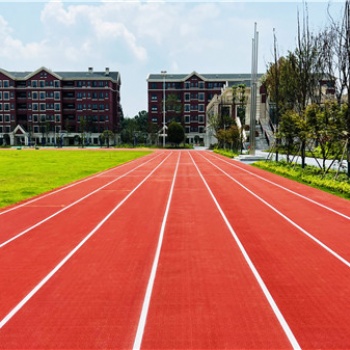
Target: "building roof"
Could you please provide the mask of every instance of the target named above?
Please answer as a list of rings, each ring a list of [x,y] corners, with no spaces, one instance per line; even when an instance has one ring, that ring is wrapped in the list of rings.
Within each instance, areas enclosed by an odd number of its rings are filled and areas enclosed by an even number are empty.
[[[220,73],[200,74],[194,71],[189,74],[174,74],[168,73],[164,74],[160,73],[156,74],[149,74],[147,80],[148,82],[153,81],[160,81],[164,79],[164,75],[167,81],[185,81],[195,75],[199,78],[204,81],[245,81],[251,81],[251,73],[236,73],[234,74]],[[258,74],[258,77],[262,76],[262,74]]]
[[[48,73],[57,77],[57,79],[70,80],[75,80],[79,79],[83,80],[100,79],[104,79],[109,78],[116,81],[120,82],[120,76],[119,72],[114,71],[110,71],[107,67],[105,71],[93,71],[92,67],[85,71],[59,71],[55,72],[51,70],[44,67],[42,67],[34,71],[25,71],[21,72],[7,71],[0,68],[0,72],[6,75],[15,80],[26,80],[40,72],[44,70]]]

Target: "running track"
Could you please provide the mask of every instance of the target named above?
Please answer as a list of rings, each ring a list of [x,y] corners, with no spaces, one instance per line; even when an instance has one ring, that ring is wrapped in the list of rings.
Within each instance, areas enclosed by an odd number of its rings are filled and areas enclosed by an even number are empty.
[[[0,211],[0,349],[292,349],[350,349],[350,205],[347,201],[209,152],[199,151],[158,151],[148,156],[101,173],[18,205]]]

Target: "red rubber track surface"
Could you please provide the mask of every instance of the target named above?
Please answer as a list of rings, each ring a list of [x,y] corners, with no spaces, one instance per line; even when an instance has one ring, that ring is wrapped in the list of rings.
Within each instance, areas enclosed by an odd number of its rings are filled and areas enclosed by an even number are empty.
[[[141,349],[287,349],[300,346],[305,349],[350,349],[350,314],[348,298],[350,290],[350,246],[348,237],[350,230],[350,202],[210,152],[196,151],[159,152],[147,156],[0,212],[0,349],[132,349],[139,340]],[[145,302],[150,287],[149,303]],[[142,320],[142,314],[146,315],[145,324]]]

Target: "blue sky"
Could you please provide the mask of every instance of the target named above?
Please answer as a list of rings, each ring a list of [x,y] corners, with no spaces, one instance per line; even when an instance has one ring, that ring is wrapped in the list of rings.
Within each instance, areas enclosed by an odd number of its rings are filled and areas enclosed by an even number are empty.
[[[146,81],[148,74],[166,70],[171,73],[251,73],[251,43],[256,21],[259,34],[259,54],[258,71],[264,73],[268,62],[273,61],[273,31],[275,27],[279,55],[283,55],[296,47],[298,10],[302,20],[303,6],[302,1],[243,1],[107,1],[4,1],[0,0],[0,68],[11,71],[22,71],[35,70],[43,66],[55,71],[66,70],[84,71],[91,67],[95,70],[103,70],[107,67],[122,74],[121,101],[125,117],[133,117],[141,110],[147,110],[147,86]],[[314,33],[328,25],[327,6],[335,19],[341,18],[344,1],[307,1],[310,28]]]

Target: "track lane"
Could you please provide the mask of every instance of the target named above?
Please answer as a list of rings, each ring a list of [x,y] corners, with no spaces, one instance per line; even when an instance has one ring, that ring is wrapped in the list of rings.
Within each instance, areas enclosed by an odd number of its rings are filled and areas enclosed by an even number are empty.
[[[0,332],[0,348],[55,349],[126,349],[131,348],[142,303],[143,296],[156,247],[159,232],[175,164],[175,154],[156,170],[156,175],[148,179],[104,224],[91,238],[37,293]]]
[[[350,269],[298,230],[260,201],[256,201],[253,196],[226,176],[222,178],[222,173],[197,154],[196,158],[212,189],[222,205],[238,235],[268,287],[296,337],[302,348],[320,348],[325,349],[350,348],[350,315],[347,306],[347,296],[350,291]],[[320,208],[320,215],[324,215],[324,209]],[[308,212],[304,211],[305,218],[308,219]],[[339,217],[333,217],[335,225]],[[269,178],[269,172],[264,175]],[[276,193],[277,199],[280,193]],[[342,242],[346,245],[347,241]]]
[[[288,220],[290,220],[298,226],[302,232],[317,243],[321,245],[336,257],[350,267],[350,244],[347,244],[349,234],[350,220],[350,215],[345,215],[350,209],[349,201],[330,195],[326,196],[327,202],[323,198],[322,202],[313,200],[309,201],[309,196],[313,197],[315,192],[322,192],[306,186],[301,186],[298,195],[271,181],[265,178],[255,176],[254,167],[249,171],[237,165],[232,165],[225,162],[216,165],[214,161],[213,165],[218,166],[225,175],[231,178],[232,181],[237,181],[259,199],[265,201]],[[340,207],[340,211],[333,207]],[[265,172],[265,176],[269,177],[268,173]],[[280,183],[284,183],[283,178]],[[212,160],[205,158],[210,162]]]
[[[292,347],[261,289],[252,273],[206,188],[188,154],[183,153],[178,175],[176,180],[173,197],[165,230],[164,240],[141,349],[202,349],[273,348],[284,349]]]
[[[298,197],[317,205],[322,206],[326,209],[336,212],[340,216],[344,215],[346,218],[350,218],[350,210],[349,201],[326,192],[315,189],[306,185],[280,176],[235,160],[209,152],[202,152],[201,155],[206,157],[207,159],[219,161],[219,163],[229,165],[227,169],[231,169],[235,174],[237,170],[248,176],[252,176],[258,180],[262,180],[265,185],[270,183],[274,185],[274,189],[282,189],[291,193]],[[302,194],[307,192],[307,196]]]
[[[0,246],[4,242],[20,232],[26,231],[35,225],[39,225],[41,221],[47,220],[50,216],[54,216],[83,200],[85,196],[90,196],[94,191],[98,192],[111,182],[117,181],[118,176],[122,176],[128,171],[132,171],[139,166],[143,166],[145,162],[151,161],[161,156],[162,152],[155,153],[126,163],[105,171],[70,184],[8,208],[3,208],[0,212]]]
[[[176,155],[136,192],[89,240],[0,331],[0,349],[51,349],[55,348],[124,349],[132,347],[143,298],[152,264],[175,163]],[[234,348],[233,342],[243,348],[287,348],[289,344],[279,326],[276,332],[276,317],[265,310],[266,304],[256,293],[257,287],[252,283],[240,253],[233,253],[232,237],[220,225],[218,217],[210,206],[187,159],[180,164],[182,169],[177,181],[178,187],[172,205],[173,213],[168,217],[167,229],[161,259],[144,336],[143,348],[218,348]],[[239,187],[201,157],[205,153],[190,152],[207,180],[290,326],[303,348],[350,348],[349,316],[347,301],[350,290],[349,269],[343,266],[302,235],[260,202],[254,201]],[[96,205],[106,203],[98,196],[91,201]],[[37,240],[44,252],[49,242]],[[43,235],[25,237],[30,241]],[[130,219],[130,213],[142,213]],[[28,254],[24,245],[21,254]],[[108,198],[112,191],[105,190]],[[48,254],[56,249],[54,244]],[[84,209],[78,211],[84,216]],[[33,273],[29,268],[25,273]]]
[[[0,301],[0,320],[4,317],[18,301],[25,297],[34,286],[40,281],[90,232],[127,196],[132,192],[137,185],[167,158],[164,156],[139,168],[127,177],[110,185],[84,201],[83,205],[75,206],[37,227],[29,233],[21,237],[0,249],[0,264],[1,268],[0,281]]]

